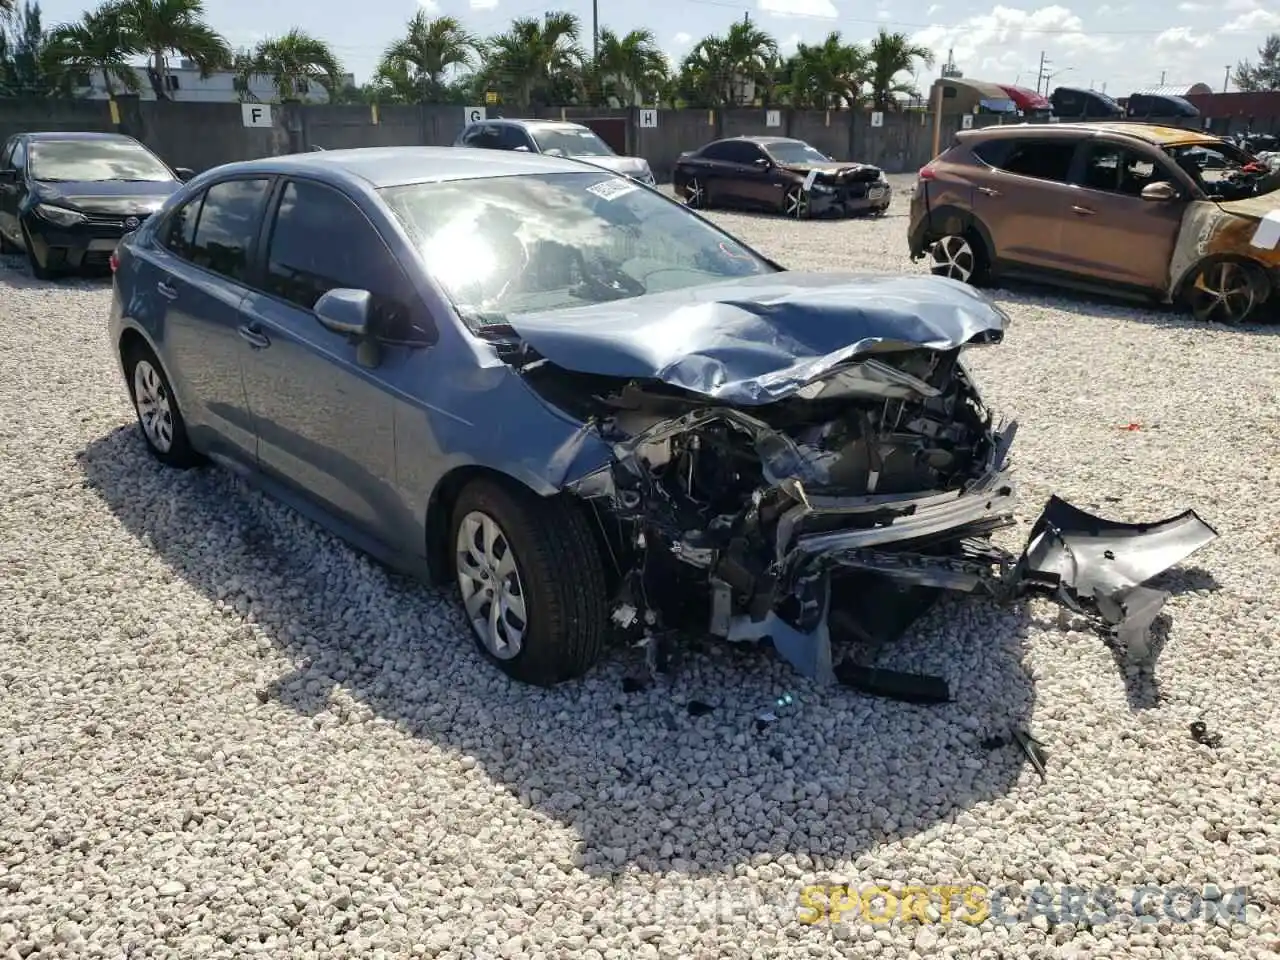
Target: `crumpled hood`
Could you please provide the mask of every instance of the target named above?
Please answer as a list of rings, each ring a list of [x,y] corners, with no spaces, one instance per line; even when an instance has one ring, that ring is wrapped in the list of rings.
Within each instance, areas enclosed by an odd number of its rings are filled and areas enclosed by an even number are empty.
[[[179,180],[167,181],[141,182],[115,181],[63,182],[38,181],[37,192],[39,202],[51,202],[87,213],[123,216],[155,212],[171,194],[184,186]]]
[[[1230,213],[1254,219],[1261,219],[1269,213],[1280,209],[1280,191],[1273,191],[1269,193],[1237,200],[1222,202],[1218,204],[1222,209]]]
[[[783,169],[800,174],[806,174],[813,170],[838,178],[861,179],[876,179],[882,174],[880,168],[871,165],[848,162],[833,161],[826,163],[795,163],[779,164]]]
[[[528,346],[557,366],[576,372],[616,377],[655,380],[727,403],[746,406],[765,404],[786,397],[854,357],[919,348],[947,351],[969,344],[1000,342],[1009,317],[983,294],[957,281],[935,276],[906,277],[785,271],[557,312],[512,316],[506,320]]]
[[[572,158],[582,162],[591,164],[622,175],[640,179],[651,172],[647,161],[641,158],[624,156],[581,156]]]

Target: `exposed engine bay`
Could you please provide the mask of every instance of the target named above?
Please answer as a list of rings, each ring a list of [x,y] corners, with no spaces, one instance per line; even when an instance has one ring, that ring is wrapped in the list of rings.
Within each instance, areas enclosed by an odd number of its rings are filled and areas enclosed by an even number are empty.
[[[568,487],[593,507],[619,582],[614,622],[653,635],[670,626],[704,626],[711,634],[733,641],[770,639],[781,654],[806,676],[830,682],[835,676],[829,626],[833,606],[843,608],[840,625],[857,639],[880,644],[904,630],[926,607],[920,591],[981,591],[1002,601],[1036,589],[1118,631],[1130,646],[1139,646],[1164,599],[1147,590],[1135,604],[1131,591],[1216,536],[1199,518],[1171,540],[1158,568],[1136,580],[1131,576],[1095,578],[1106,587],[1081,595],[1073,589],[1087,579],[1082,565],[1063,564],[1061,552],[1069,537],[1160,531],[1101,521],[1077,510],[1070,525],[1040,530],[1038,552],[1015,557],[992,545],[991,533],[1014,522],[1015,491],[1006,463],[1017,424],[997,424],[956,349],[943,352],[926,349],[887,352],[851,360],[781,400],[743,409],[664,384],[570,373],[541,359],[525,368],[526,379],[547,400],[581,418],[613,447],[615,462]],[[1120,569],[1133,563],[1107,550]],[[1150,559],[1149,543],[1136,559]]]

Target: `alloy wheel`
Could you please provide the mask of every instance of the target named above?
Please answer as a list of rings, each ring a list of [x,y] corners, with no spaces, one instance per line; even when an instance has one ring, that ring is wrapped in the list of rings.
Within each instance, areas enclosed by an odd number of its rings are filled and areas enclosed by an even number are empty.
[[[930,271],[935,275],[944,276],[967,283],[973,275],[976,265],[976,256],[968,240],[962,236],[949,235],[936,242],[931,249],[931,260]]]
[[[704,187],[698,179],[693,179],[686,184],[684,192],[685,205],[698,210],[704,206],[706,195]]]
[[[133,378],[135,402],[141,426],[147,439],[159,453],[167,453],[172,449],[174,434],[173,413],[169,395],[162,379],[155,367],[147,359],[139,359],[135,365]]]
[[[1202,267],[1190,289],[1190,302],[1194,316],[1201,321],[1234,324],[1242,323],[1253,309],[1257,296],[1255,286],[1246,267],[1231,261],[1223,261]]]
[[[800,186],[793,186],[787,192],[784,199],[785,204],[784,208],[787,216],[798,219],[802,219],[807,216],[809,207],[809,199],[805,191]]]
[[[481,511],[473,511],[464,516],[459,526],[455,545],[457,578],[466,614],[478,638],[488,652],[498,659],[510,660],[521,652],[528,623],[525,591],[514,553],[504,532],[493,518]]]

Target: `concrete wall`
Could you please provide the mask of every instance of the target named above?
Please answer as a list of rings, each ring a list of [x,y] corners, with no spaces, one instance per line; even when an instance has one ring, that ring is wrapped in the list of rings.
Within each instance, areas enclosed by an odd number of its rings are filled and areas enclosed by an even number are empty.
[[[97,101],[0,99],[0,140],[20,130],[121,130],[147,143],[170,164],[200,171],[228,162],[323,148],[327,150],[371,146],[451,144],[464,126],[465,108],[455,106],[273,105],[271,128],[245,128],[239,103],[144,102],[135,96],[118,98],[119,125],[113,123],[108,103]],[[641,111],[574,108],[528,110],[501,107],[488,109],[488,116],[562,118],[581,121],[624,117],[627,152],[647,158],[658,179],[667,179],[678,156],[715,138],[739,135],[781,135],[804,139],[831,156],[876,164],[891,173],[912,172],[932,159],[933,116],[917,111],[883,115],[883,125],[872,127],[870,111],[778,111],[778,126],[768,126],[769,111],[759,109],[659,111],[657,128],[639,127]],[[945,149],[962,123],[960,115],[943,116],[940,145]],[[1215,133],[1237,129],[1243,120],[1237,116],[1214,122]],[[974,116],[974,124],[980,127],[1000,122],[997,116]]]

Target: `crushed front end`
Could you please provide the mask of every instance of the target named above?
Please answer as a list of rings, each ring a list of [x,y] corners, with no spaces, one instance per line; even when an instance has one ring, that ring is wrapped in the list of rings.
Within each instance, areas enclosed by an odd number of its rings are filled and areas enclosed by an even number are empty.
[[[876,645],[907,628],[939,590],[981,593],[1002,601],[1037,591],[1116,629],[1127,643],[1139,643],[1164,598],[1140,585],[1216,536],[1193,514],[1151,527],[1108,523],[1054,499],[1033,530],[1027,549],[1017,558],[992,543],[992,532],[1014,523],[1015,489],[1008,462],[1017,423],[996,423],[956,350],[942,352],[921,349],[861,358],[784,399],[744,411],[658,384],[628,383],[595,398],[604,408],[595,426],[614,447],[614,463],[569,487],[595,506],[611,533],[622,579],[615,620],[653,632],[694,618],[712,634],[733,641],[769,640],[804,675],[827,683],[835,678],[832,631]]]

